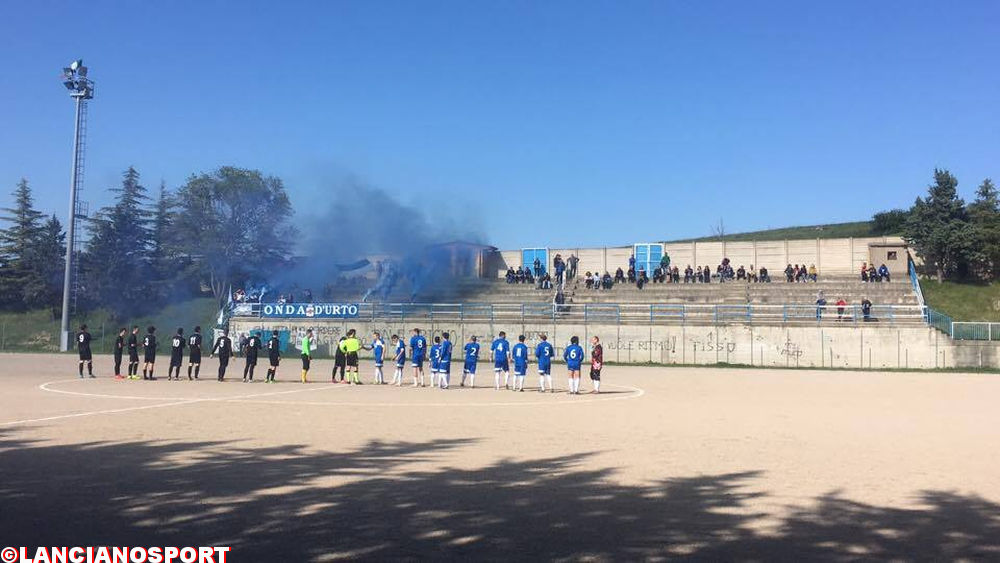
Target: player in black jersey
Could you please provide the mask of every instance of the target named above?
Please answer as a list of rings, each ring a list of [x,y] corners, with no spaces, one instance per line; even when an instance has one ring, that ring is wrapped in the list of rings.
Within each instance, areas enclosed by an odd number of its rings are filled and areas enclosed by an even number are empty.
[[[262,344],[258,333],[254,332],[249,337],[246,345],[243,350],[246,362],[243,374],[243,382],[253,381],[253,372],[257,362],[258,354]]]
[[[175,335],[171,340],[171,358],[168,370],[168,381],[172,375],[174,380],[179,380],[179,375],[183,362],[183,354],[186,343],[183,333],[183,328],[179,327]]]
[[[127,329],[123,327],[118,331],[118,335],[115,342],[113,351],[114,363],[114,377],[117,379],[123,379],[121,372],[121,367],[125,345],[125,336],[127,332]]]
[[[153,373],[156,356],[156,348],[157,346],[155,334],[156,328],[150,325],[147,329],[147,335],[143,338],[144,357],[143,380],[155,380]]]
[[[269,359],[269,366],[265,382],[268,383],[274,383],[276,373],[280,360],[280,341],[278,337],[279,333],[277,330],[274,330],[266,346]]]
[[[222,335],[217,338],[210,353],[210,357],[214,357],[218,352],[220,362],[218,372],[218,381],[222,382],[224,380],[225,372],[228,366],[229,361],[233,354],[232,341],[228,335],[229,333],[228,329],[224,329]]]
[[[132,330],[127,342],[127,346],[129,355],[128,378],[131,379],[138,379],[139,360],[138,349],[138,340],[139,326],[133,326]]]
[[[190,352],[189,355],[188,378],[192,381],[192,367],[194,372],[193,379],[198,379],[200,369],[202,341],[201,326],[195,326],[194,333],[190,337],[188,343]]]
[[[79,359],[79,377],[84,378],[83,370],[85,362],[87,365],[89,377],[94,378],[92,363],[92,354],[90,346],[91,340],[91,336],[87,329],[87,325],[83,324],[80,328],[80,331],[77,335],[77,339]]]

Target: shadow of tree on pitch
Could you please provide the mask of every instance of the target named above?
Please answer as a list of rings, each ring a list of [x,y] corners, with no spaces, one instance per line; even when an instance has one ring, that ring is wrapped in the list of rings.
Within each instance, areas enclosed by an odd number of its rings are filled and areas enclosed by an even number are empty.
[[[232,545],[235,561],[302,561],[329,554],[368,559],[572,559],[584,557],[612,560],[632,560],[668,556],[696,559],[844,560],[891,557],[924,560],[996,557],[1000,544],[1000,506],[982,499],[946,492],[924,492],[922,509],[904,510],[851,502],[832,492],[780,519],[777,531],[759,532],[765,514],[755,510],[767,497],[753,488],[758,472],[667,479],[650,486],[617,485],[612,469],[589,469],[589,454],[524,461],[505,460],[479,469],[443,467],[442,457],[471,441],[435,440],[419,443],[373,442],[358,450],[339,453],[321,452],[294,445],[253,449],[226,442],[136,442],[51,446],[8,438],[0,441],[0,543],[19,545]]]

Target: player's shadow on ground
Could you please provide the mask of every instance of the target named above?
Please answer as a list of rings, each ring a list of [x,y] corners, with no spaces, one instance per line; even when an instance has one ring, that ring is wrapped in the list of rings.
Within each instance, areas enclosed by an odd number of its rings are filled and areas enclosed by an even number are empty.
[[[439,462],[441,455],[469,444],[462,440],[436,440],[420,443],[371,443],[356,451],[320,454],[295,445],[251,450],[220,442],[157,443],[141,442],[57,446],[23,443],[9,437],[0,441],[0,533],[3,545],[233,545],[233,561],[300,561],[331,553],[370,559],[428,558],[441,559],[572,559],[589,556],[610,560],[635,560],[670,555],[703,560],[773,560],[895,558],[916,560],[991,559],[1000,551],[1000,506],[980,498],[939,491],[922,493],[923,509],[903,510],[851,502],[831,493],[782,519],[777,530],[764,533],[756,525],[764,515],[752,509],[767,498],[750,490],[757,472],[668,479],[651,486],[616,485],[612,469],[586,469],[587,455],[520,461],[504,461],[479,469],[444,468]]]

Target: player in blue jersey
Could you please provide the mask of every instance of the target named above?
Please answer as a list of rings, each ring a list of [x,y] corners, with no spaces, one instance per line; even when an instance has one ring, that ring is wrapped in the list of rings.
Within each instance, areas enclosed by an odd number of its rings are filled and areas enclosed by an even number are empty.
[[[540,392],[545,392],[547,385],[551,393],[555,392],[552,382],[551,371],[551,362],[554,355],[554,350],[551,344],[547,340],[547,335],[543,334],[540,336],[541,341],[537,346],[535,352],[538,364],[539,382],[539,388]]]
[[[411,364],[414,369],[413,374],[414,380],[413,387],[425,386],[424,371],[423,365],[427,348],[426,338],[421,333],[420,328],[413,328],[412,335],[410,340],[411,360]]]
[[[406,346],[404,340],[397,335],[393,334],[391,337],[391,341],[394,347],[394,356],[395,368],[392,383],[397,386],[401,386],[405,367],[406,353]]]
[[[498,336],[491,345],[491,359],[494,363],[495,381],[495,389],[500,390],[500,373],[503,372],[504,376],[504,387],[509,388],[508,384],[509,374],[509,361],[510,345],[506,338],[505,332],[501,331]]]
[[[374,332],[372,344],[369,347],[373,352],[375,383],[377,385],[385,384],[383,370],[385,344],[379,332]]]
[[[524,334],[518,336],[518,343],[513,346],[511,354],[514,365],[514,391],[524,392],[524,382],[528,367],[528,361],[529,351],[525,342],[526,338]]]
[[[579,394],[581,366],[583,358],[584,351],[579,345],[579,338],[576,336],[571,336],[570,345],[565,349],[563,357],[567,365],[569,380],[569,394]]]
[[[438,384],[441,389],[448,389],[450,382],[450,371],[452,352],[453,347],[450,338],[449,332],[443,332],[439,352]]]
[[[475,387],[475,377],[480,349],[476,336],[471,336],[469,342],[464,346],[465,358],[461,386],[465,386],[466,377],[469,376],[470,387]]]
[[[440,367],[441,340],[440,336],[435,336],[433,340],[434,344],[430,347],[430,362],[431,372],[430,383],[432,387],[437,385],[437,379]]]

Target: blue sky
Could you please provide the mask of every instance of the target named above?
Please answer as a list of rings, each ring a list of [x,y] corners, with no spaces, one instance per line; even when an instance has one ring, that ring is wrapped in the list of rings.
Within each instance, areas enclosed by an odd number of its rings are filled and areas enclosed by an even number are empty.
[[[984,177],[1000,177],[1000,2],[953,2],[555,2],[385,2],[8,2],[0,23],[0,204],[10,204],[9,193],[22,175],[31,181],[41,208],[66,216],[73,107],[59,80],[59,69],[82,56],[98,86],[91,108],[85,196],[94,208],[107,202],[106,190],[129,164],[138,167],[147,186],[179,186],[189,174],[227,164],[258,168],[285,179],[298,213],[307,214],[350,177],[379,187],[427,211],[434,222],[467,224],[501,247],[621,244],[707,235],[721,217],[729,232],[869,218],[874,211],[909,205],[930,181],[933,167],[946,167],[958,176],[967,199]]]

